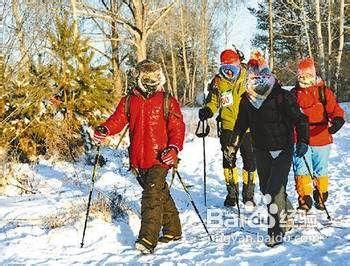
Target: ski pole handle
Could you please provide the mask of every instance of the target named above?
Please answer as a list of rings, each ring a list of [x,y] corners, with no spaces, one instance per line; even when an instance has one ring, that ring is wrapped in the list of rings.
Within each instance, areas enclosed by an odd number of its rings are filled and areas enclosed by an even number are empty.
[[[210,128],[208,124],[207,120],[202,121],[200,120],[197,125],[197,128],[195,133],[197,137],[202,138],[206,137],[206,135],[207,137],[210,131]]]

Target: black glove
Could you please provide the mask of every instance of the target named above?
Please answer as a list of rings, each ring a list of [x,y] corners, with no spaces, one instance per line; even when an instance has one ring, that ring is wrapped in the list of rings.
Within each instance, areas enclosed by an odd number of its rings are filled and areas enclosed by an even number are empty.
[[[339,131],[342,126],[344,125],[345,121],[342,117],[335,117],[331,122],[332,126],[328,128],[329,132],[329,133],[334,134],[338,131]]]
[[[202,107],[204,108],[199,109],[199,114],[198,112],[199,118],[202,122],[203,121],[207,119],[212,117],[213,115],[213,113],[210,108],[206,106],[207,107]]]
[[[296,145],[295,151],[295,155],[299,158],[303,157],[306,153],[308,149],[308,145],[302,142],[298,142]]]

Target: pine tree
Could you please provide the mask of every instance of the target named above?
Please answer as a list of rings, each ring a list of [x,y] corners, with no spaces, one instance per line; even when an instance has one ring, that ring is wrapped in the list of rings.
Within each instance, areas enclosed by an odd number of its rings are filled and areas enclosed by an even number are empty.
[[[54,31],[49,34],[51,46],[51,50],[57,62],[53,65],[55,75],[51,78],[55,88],[55,94],[60,96],[62,102],[61,107],[65,118],[71,118],[77,115],[88,118],[89,123],[96,124],[96,116],[93,112],[108,110],[114,105],[114,93],[111,78],[108,74],[108,65],[93,66],[94,53],[90,47],[87,39],[80,36],[79,33],[74,32],[74,23],[70,23],[66,16],[65,18],[56,18],[56,27]]]

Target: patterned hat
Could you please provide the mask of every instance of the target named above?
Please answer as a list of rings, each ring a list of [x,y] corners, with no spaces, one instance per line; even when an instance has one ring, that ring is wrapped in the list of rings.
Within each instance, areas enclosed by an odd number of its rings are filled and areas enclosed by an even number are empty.
[[[271,74],[271,70],[269,68],[268,63],[265,59],[263,55],[260,51],[256,50],[254,50],[251,54],[250,60],[248,61],[247,65],[248,73],[253,73],[258,75],[263,74]]]

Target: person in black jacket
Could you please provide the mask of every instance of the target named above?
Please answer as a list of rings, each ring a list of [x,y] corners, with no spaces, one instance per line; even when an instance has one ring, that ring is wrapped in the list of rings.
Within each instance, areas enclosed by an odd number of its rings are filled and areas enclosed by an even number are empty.
[[[265,195],[270,195],[272,201],[268,204],[269,220],[269,226],[268,230],[269,240],[266,244],[272,246],[282,243],[284,234],[288,229],[280,224],[280,217],[284,214],[290,213],[293,208],[287,196],[286,189],[287,182],[292,160],[293,148],[293,137],[294,127],[297,132],[298,138],[296,146],[296,153],[300,158],[307,152],[309,137],[308,121],[306,116],[302,113],[297,105],[296,100],[293,94],[286,90],[282,89],[278,82],[270,71],[265,60],[259,52],[255,52],[252,56],[248,63],[248,88],[246,93],[242,95],[240,104],[238,117],[231,138],[231,144],[225,148],[227,156],[235,160],[236,152],[240,140],[247,128],[251,129],[254,153],[256,157],[257,169],[260,187],[261,192]]]

